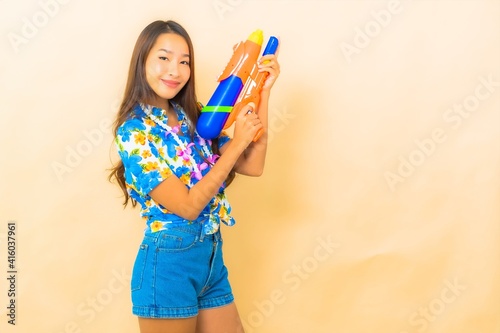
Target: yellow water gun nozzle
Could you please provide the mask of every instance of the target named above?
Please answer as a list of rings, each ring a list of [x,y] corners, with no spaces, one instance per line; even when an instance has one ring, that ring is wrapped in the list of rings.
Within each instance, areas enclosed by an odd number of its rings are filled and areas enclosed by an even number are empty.
[[[248,38],[248,40],[253,42],[261,46],[263,42],[264,37],[263,36],[263,31],[259,29],[258,29],[253,32],[252,32]]]

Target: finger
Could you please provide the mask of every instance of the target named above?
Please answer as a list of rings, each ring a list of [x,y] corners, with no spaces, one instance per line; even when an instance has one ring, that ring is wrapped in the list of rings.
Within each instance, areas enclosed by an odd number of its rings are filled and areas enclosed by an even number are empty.
[[[266,71],[270,73],[274,71],[279,72],[280,70],[280,66],[276,59],[274,55],[269,59],[271,60],[264,59],[264,61],[258,65],[258,71],[261,72]]]
[[[250,103],[246,105],[243,109],[244,110],[245,110],[244,114],[247,115],[252,114],[254,111],[255,107],[255,103],[251,102]]]
[[[255,131],[258,131],[262,129],[263,127],[262,123],[257,123],[259,124],[255,124],[252,129]]]
[[[260,121],[259,116],[254,112],[250,112],[252,113],[245,114],[246,121],[253,124],[256,121]]]
[[[276,70],[276,68],[272,68],[274,67],[267,65],[263,65],[265,66],[259,66],[258,71],[259,72],[268,72],[269,74],[273,74]]]
[[[272,54],[268,54],[261,57],[259,61],[259,66],[263,66],[267,65],[268,66],[275,60],[276,56],[277,55]]]
[[[243,118],[248,115],[250,110],[253,112],[255,105],[253,102],[251,102],[244,106],[241,106],[241,104],[237,104],[240,106],[239,110],[236,111],[238,112],[236,115],[237,118]]]

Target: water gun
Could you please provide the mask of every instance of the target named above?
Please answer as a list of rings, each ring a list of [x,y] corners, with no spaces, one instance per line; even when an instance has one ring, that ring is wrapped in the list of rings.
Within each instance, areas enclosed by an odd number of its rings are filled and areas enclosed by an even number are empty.
[[[267,72],[258,72],[258,61],[263,39],[263,34],[262,30],[256,30],[250,35],[246,41],[237,43],[233,49],[233,54],[228,64],[218,79],[219,84],[208,102],[202,109],[196,128],[199,135],[206,139],[212,139],[219,136],[221,131],[231,126],[241,109],[250,102],[254,102],[256,110],[259,103],[260,96],[260,92],[268,74]],[[271,36],[262,55],[275,54],[278,47],[278,38]],[[262,130],[256,134],[253,140],[254,142],[258,140],[262,134]]]

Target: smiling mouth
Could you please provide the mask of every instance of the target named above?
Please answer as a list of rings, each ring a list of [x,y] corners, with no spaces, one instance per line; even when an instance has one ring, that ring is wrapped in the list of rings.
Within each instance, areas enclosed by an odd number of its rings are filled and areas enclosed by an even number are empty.
[[[161,79],[162,82],[167,86],[171,88],[175,88],[179,86],[180,82],[176,81],[168,80]]]

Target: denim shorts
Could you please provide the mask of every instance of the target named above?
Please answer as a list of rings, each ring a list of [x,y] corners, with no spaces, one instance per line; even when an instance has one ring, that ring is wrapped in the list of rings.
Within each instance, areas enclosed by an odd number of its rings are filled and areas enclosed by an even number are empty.
[[[202,223],[195,222],[169,226],[164,230],[145,234],[133,267],[131,282],[132,306],[132,313],[140,317],[151,318],[186,318],[196,316],[199,310],[224,306],[232,303],[234,299],[228,279],[228,273],[223,261],[222,248],[222,241],[220,230],[211,235],[205,235],[202,230]]]

